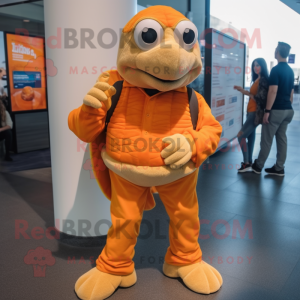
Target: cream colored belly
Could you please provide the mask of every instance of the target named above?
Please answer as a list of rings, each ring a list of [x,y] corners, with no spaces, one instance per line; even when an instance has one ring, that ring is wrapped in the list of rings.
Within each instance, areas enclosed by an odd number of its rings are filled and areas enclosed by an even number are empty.
[[[105,148],[103,148],[101,154],[103,160],[107,168],[108,168],[121,177],[129,181],[130,182],[140,186],[147,187],[158,186],[167,184],[173,182],[182,178],[196,171],[195,164],[191,160],[182,167],[178,169],[172,169],[168,166],[159,166],[155,167],[141,166],[137,166],[119,162],[109,156]]]

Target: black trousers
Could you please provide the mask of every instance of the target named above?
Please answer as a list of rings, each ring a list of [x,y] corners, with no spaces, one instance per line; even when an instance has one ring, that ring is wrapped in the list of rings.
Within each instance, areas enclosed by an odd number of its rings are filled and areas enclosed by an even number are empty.
[[[9,152],[11,147],[12,137],[12,130],[10,129],[6,129],[8,130],[5,130],[1,132],[0,133],[0,141],[5,140],[6,156],[9,156]]]

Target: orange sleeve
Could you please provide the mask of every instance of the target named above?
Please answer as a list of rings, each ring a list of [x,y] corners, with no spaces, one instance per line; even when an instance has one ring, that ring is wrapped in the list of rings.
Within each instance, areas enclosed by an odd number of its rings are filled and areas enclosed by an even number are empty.
[[[192,161],[195,163],[196,167],[200,167],[203,162],[211,155],[215,152],[219,144],[220,138],[222,131],[222,127],[212,114],[210,108],[203,97],[200,94],[196,93],[198,100],[198,106],[199,110],[198,115],[198,120],[196,130],[190,130],[185,132],[184,134],[188,139],[192,148],[193,153],[192,156]]]
[[[70,130],[81,140],[87,143],[92,143],[97,137],[105,128],[105,123],[106,115],[107,111],[105,105],[98,109],[83,104],[83,105],[78,108],[74,110],[69,114],[68,121],[68,125]],[[122,80],[122,78],[116,70],[105,71],[111,74],[108,82],[111,86],[117,81]]]
[[[97,109],[90,107],[84,104],[78,108],[74,110],[69,114],[68,121],[68,125],[70,130],[81,140],[87,143],[92,143],[97,137],[104,129],[105,125],[106,113],[106,108],[104,104],[102,108]]]

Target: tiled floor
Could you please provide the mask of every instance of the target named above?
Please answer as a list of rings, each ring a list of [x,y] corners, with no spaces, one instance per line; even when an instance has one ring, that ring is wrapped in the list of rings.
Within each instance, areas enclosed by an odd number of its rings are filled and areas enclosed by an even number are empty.
[[[237,174],[236,167],[242,159],[242,154],[232,147],[228,152],[220,152],[211,157],[209,162],[201,167],[197,189],[199,200],[200,219],[207,222],[201,226],[201,236],[199,240],[203,253],[203,258],[219,270],[223,276],[224,284],[220,291],[208,296],[196,294],[186,288],[180,280],[167,278],[162,273],[162,259],[168,246],[167,232],[168,230],[167,215],[159,197],[156,197],[157,205],[155,209],[144,214],[144,219],[154,225],[156,220],[160,220],[158,227],[160,239],[154,231],[147,239],[141,238],[137,242],[135,260],[138,279],[137,284],[129,289],[119,289],[109,299],[228,299],[232,300],[249,299],[300,299],[300,112],[298,99],[294,106],[296,112],[294,120],[288,130],[288,160],[286,164],[286,176],[282,178],[269,176],[264,173],[260,176],[252,173]],[[83,248],[67,246],[49,238],[33,239],[30,233],[31,229],[38,226],[43,230],[53,225],[53,217],[51,168],[9,173],[0,172],[1,268],[1,299],[42,299],[46,300],[61,299],[77,299],[73,290],[76,279],[82,274],[94,266],[93,259],[98,256],[102,248]],[[33,266],[24,263],[24,258],[28,251],[39,246],[50,250],[56,261],[54,265],[46,267],[46,278],[34,277]],[[16,220],[28,222],[28,237],[18,236],[15,231]],[[266,166],[272,166],[276,156],[276,145],[274,144]],[[255,150],[255,157],[259,150],[260,131],[258,129]],[[141,227],[141,236],[146,235],[149,229],[144,222]],[[75,257],[76,263],[68,262],[69,257]]]

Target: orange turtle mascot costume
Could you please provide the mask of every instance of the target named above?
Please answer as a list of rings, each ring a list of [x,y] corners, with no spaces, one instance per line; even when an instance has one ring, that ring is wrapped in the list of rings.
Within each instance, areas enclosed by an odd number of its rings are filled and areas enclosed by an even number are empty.
[[[158,192],[170,219],[169,233],[170,245],[165,256],[163,272],[166,276],[173,278],[181,277],[187,287],[198,293],[209,294],[218,291],[222,284],[222,278],[217,270],[202,260],[202,254],[198,241],[200,227],[196,189],[199,166],[216,151],[222,130],[221,126],[215,119],[205,100],[200,94],[196,93],[196,109],[198,104],[197,124],[193,128],[189,99],[186,86],[199,76],[202,67],[197,27],[183,15],[171,7],[161,6],[153,6],[142,11],[133,17],[123,29],[117,60],[117,71],[111,71],[101,74],[97,82],[84,98],[83,105],[70,113],[68,121],[69,127],[80,140],[92,144],[90,148],[96,177],[103,192],[111,202],[111,215],[112,225],[108,232],[106,245],[96,261],[96,266],[78,279],[75,285],[75,291],[80,299],[89,300],[99,300],[107,298],[119,287],[129,287],[135,284],[137,280],[133,259],[137,240],[144,210],[150,210],[155,206],[152,187]],[[106,118],[112,105],[112,99],[118,91],[113,85],[121,80],[123,84],[117,104],[108,124]],[[99,161],[105,164],[105,168],[99,168]]]

